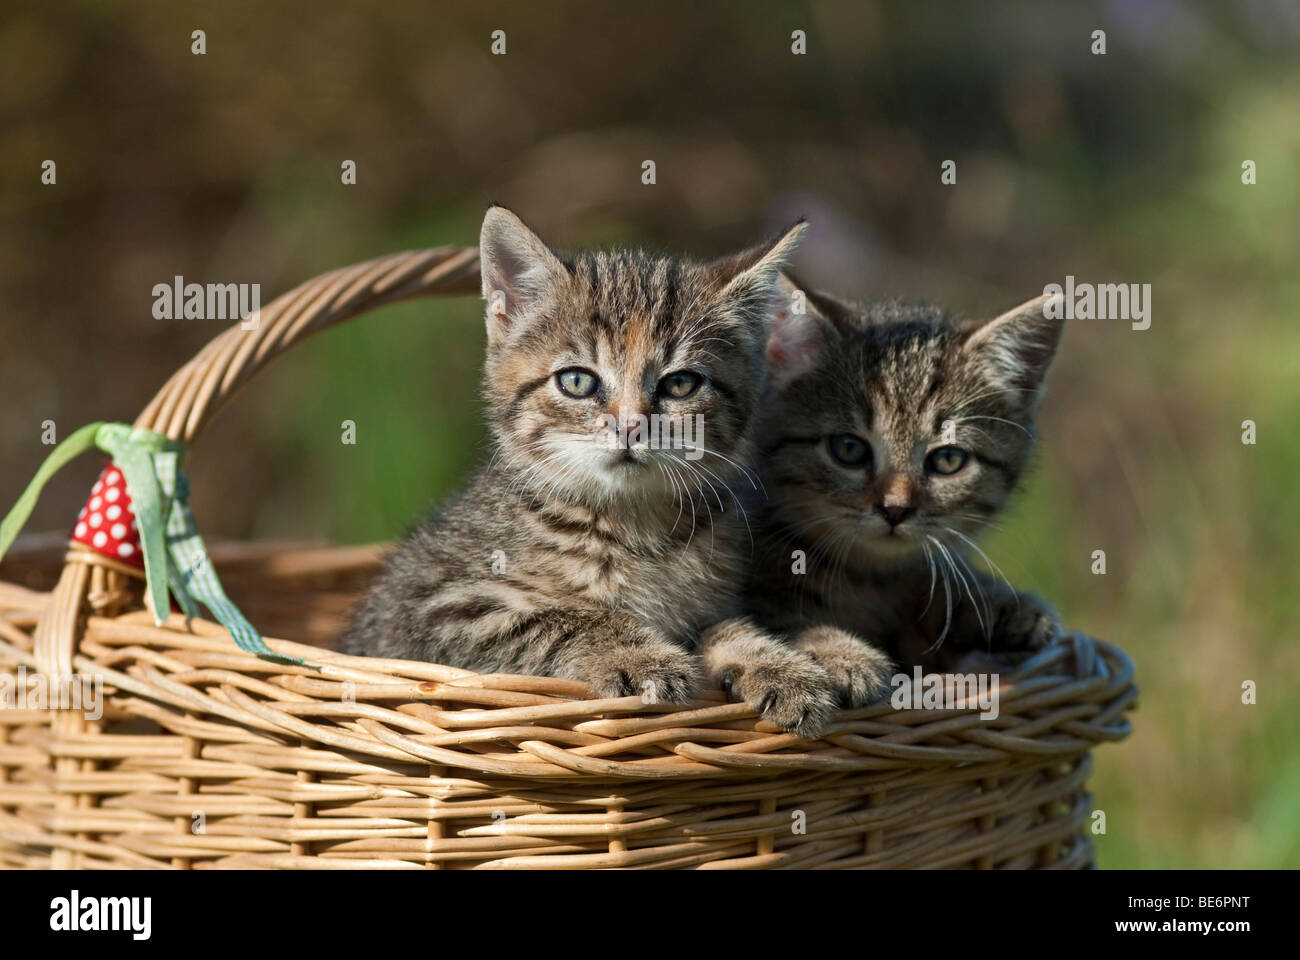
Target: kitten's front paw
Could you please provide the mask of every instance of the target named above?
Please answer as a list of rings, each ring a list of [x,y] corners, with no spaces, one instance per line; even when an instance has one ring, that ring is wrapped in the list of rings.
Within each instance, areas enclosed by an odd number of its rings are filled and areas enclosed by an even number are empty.
[[[637,644],[619,644],[601,652],[597,661],[589,666],[584,677],[600,698],[639,696],[647,703],[687,702],[701,680],[701,670],[697,659],[682,648],[663,640],[652,640]]]
[[[719,672],[718,681],[723,689],[758,710],[764,719],[802,737],[818,738],[832,722],[837,708],[836,698],[830,676],[808,656],[782,646],[777,647],[745,662],[729,664]]]
[[[795,641],[794,646],[808,655],[827,672],[841,704],[850,708],[860,707],[875,701],[888,692],[893,664],[886,655],[866,642],[847,632],[831,626],[815,626],[802,631]]]
[[[1033,594],[1023,593],[1017,597],[1009,596],[1002,602],[996,618],[993,633],[993,650],[1022,651],[1037,651],[1054,641],[1060,630],[1056,615],[1052,608]]]

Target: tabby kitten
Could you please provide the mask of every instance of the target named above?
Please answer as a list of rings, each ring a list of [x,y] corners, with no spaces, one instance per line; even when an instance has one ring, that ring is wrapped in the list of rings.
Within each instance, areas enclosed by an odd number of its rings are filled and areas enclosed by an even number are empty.
[[[713,680],[736,679],[732,664],[744,659],[752,668],[740,694],[773,721],[796,729],[811,715],[820,724],[832,702],[830,677],[742,619],[734,618],[753,543],[730,493],[746,476],[764,372],[764,350],[782,266],[804,230],[802,221],[770,243],[710,264],[624,251],[555,255],[512,211],[492,205],[483,222],[479,249],[488,336],[484,386],[494,453],[460,496],[413,529],[396,548],[340,643],[343,652],[432,661],[480,671],[540,674],[585,680],[601,698],[641,694],[646,700],[685,701],[703,672],[697,650],[707,650]],[[703,419],[691,445],[654,444],[639,426],[655,415]]]
[[[840,693],[850,693],[863,676],[878,675],[880,654],[857,638],[863,637],[884,648],[900,665],[947,669],[970,650],[1013,650],[1040,647],[1055,635],[1056,619],[1045,603],[971,567],[968,556],[980,552],[974,537],[1001,511],[1027,464],[1036,436],[1035,422],[1046,374],[1062,333],[1063,321],[1046,316],[1043,296],[988,321],[958,323],[937,307],[889,302],[855,306],[799,289],[786,279],[789,305],[804,297],[804,313],[785,306],[776,315],[768,352],[770,376],[760,435],[763,476],[769,499],[762,513],[762,542],[748,595],[762,625],[838,651],[838,667],[829,653],[819,659],[833,670]]]

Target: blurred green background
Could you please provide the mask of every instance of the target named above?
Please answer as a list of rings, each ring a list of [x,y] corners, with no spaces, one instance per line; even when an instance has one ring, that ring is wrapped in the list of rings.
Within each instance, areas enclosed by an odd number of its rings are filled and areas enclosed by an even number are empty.
[[[1295,641],[1300,589],[1300,323],[1300,5],[1293,2],[988,4],[828,2],[435,4],[391,0],[385,4],[8,3],[0,25],[0,503],[6,510],[44,457],[40,422],[55,419],[61,437],[90,419],[132,419],[166,378],[225,324],[152,318],[152,286],[179,274],[194,282],[260,282],[264,301],[321,271],[404,248],[473,242],[487,200],[507,202],[561,247],[613,242],[721,254],[805,213],[814,228],[795,265],[810,281],[850,295],[935,299],[968,316],[1005,309],[1071,274],[1084,281],[1153,284],[1152,327],[1138,333],[1122,320],[1073,322],[1050,380],[1038,467],[988,550],[1013,579],[1054,599],[1070,625],[1122,644],[1137,661],[1143,694],[1131,740],[1096,751],[1095,801],[1109,816],[1098,859],[1107,867],[1300,866],[1300,648]],[[384,540],[453,488],[484,451],[476,384],[483,343],[479,303],[464,299],[393,307],[308,343],[249,386],[204,435],[189,461],[196,511],[208,537]],[[66,529],[97,467],[87,457],[52,482],[29,529]],[[342,420],[357,422],[358,445],[339,443]],[[488,53],[494,29],[507,31],[506,56]],[[957,185],[940,184],[940,163],[957,161]],[[1107,551],[1107,575],[1089,573],[1093,550]],[[57,185],[40,184],[43,160],[57,161]],[[791,54],[792,30],[807,31],[807,55]],[[1258,683],[1258,705],[1241,704],[1242,681]],[[340,184],[342,161],[357,162],[357,185]],[[207,54],[191,54],[192,30],[206,30]],[[1256,161],[1258,184],[1241,184],[1242,161]],[[1090,53],[1094,29],[1106,30],[1107,54]],[[1258,444],[1241,444],[1244,419],[1257,423]],[[643,160],[656,161],[658,183],[641,184]]]

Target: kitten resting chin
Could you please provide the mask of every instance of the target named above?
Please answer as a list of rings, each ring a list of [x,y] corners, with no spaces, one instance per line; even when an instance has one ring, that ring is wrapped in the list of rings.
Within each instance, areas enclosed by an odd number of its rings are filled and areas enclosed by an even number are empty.
[[[1026,467],[1035,439],[1044,378],[1058,345],[1064,321],[1049,317],[1044,296],[989,320],[958,322],[937,307],[890,302],[855,305],[799,288],[785,277],[786,304],[799,303],[807,309],[777,311],[767,353],[770,375],[760,439],[764,481],[769,497],[761,523],[763,543],[749,593],[760,623],[785,632],[831,626],[883,646],[900,665],[947,669],[970,651],[1020,651],[1044,645],[1056,635],[1055,615],[1040,600],[974,568],[979,533],[1000,513]]]
[[[685,701],[705,675],[737,693],[782,727],[815,733],[835,708],[829,676],[810,659],[787,649],[736,614],[751,544],[734,491],[748,480],[769,325],[783,265],[804,231],[802,221],[772,241],[710,263],[624,250],[557,254],[507,208],[492,205],[481,226],[480,251],[488,344],[483,383],[492,439],[492,454],[459,496],[416,526],[398,545],[340,643],[343,652],[433,661],[483,672],[528,673],[586,680],[600,697],[637,695],[648,701]]]

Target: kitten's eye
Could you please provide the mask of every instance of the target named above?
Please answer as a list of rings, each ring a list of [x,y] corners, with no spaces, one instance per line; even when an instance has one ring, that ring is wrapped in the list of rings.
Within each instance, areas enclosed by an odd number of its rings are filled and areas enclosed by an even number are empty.
[[[871,451],[870,447],[865,441],[858,437],[850,434],[835,434],[828,437],[828,448],[833,458],[843,465],[851,467],[861,467],[869,461]]]
[[[689,396],[695,392],[703,382],[703,378],[699,374],[689,371],[680,371],[664,376],[658,386],[659,391],[663,394],[676,399],[681,399]]]
[[[967,464],[969,457],[968,452],[961,448],[953,446],[945,446],[933,450],[926,458],[925,465],[928,472],[940,475],[951,475],[960,471]]]
[[[559,390],[566,395],[577,398],[585,398],[594,394],[599,384],[599,379],[595,374],[587,370],[579,368],[574,368],[561,371],[556,374],[556,382]]]

